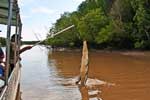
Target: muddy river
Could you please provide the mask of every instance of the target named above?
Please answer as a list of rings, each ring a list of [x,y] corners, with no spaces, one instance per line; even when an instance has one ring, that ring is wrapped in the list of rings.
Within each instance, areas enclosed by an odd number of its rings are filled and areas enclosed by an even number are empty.
[[[134,53],[127,53],[129,52],[124,53],[114,52],[90,51],[89,54],[90,61],[89,66],[89,77],[86,86],[82,87],[75,84],[75,80],[76,81],[79,74],[80,65],[81,57],[81,51],[57,51],[53,52],[49,49],[42,47],[37,46],[33,48],[29,51],[27,51],[21,55],[22,57],[22,72],[21,83],[22,99],[25,100],[149,100],[150,98],[150,52]]]

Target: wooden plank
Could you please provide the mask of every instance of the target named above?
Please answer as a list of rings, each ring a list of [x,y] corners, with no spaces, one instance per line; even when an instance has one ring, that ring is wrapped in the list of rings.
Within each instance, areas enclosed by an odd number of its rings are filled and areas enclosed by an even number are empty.
[[[1,100],[15,100],[16,98],[18,87],[18,86],[20,83],[21,70],[20,66],[20,62],[17,62],[16,66],[10,76],[8,81],[8,85],[6,86],[5,87],[1,94],[0,99]]]

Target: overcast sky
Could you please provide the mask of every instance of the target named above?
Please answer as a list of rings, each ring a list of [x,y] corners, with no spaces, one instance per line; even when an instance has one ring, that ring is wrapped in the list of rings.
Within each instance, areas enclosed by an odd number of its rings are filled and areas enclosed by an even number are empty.
[[[65,12],[71,12],[77,10],[78,5],[85,0],[17,0],[19,1],[19,5],[21,12],[21,17],[23,25],[22,36],[24,41],[25,40],[37,40],[35,34],[37,35],[40,40],[41,38],[41,40],[45,38],[49,28],[53,23],[55,23],[58,18],[60,18],[60,15],[64,13]],[[1,31],[0,36],[6,37],[6,26],[4,26],[0,25],[0,30],[2,30],[2,33]]]

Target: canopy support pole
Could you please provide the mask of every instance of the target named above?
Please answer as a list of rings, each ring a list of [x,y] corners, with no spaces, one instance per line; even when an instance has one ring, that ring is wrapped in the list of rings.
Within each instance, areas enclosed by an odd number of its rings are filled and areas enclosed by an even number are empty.
[[[7,31],[6,45],[6,64],[5,77],[5,85],[9,84],[8,83],[9,67],[10,65],[9,66],[10,60],[10,55],[9,57],[10,53],[10,42],[11,28],[12,16],[13,4],[14,0],[8,0],[9,4],[8,18]]]
[[[16,16],[16,24],[15,37],[15,44],[14,57],[14,64],[16,64],[18,56],[18,50],[19,52],[18,48],[19,50],[18,45],[18,41],[19,37],[17,36],[19,32],[19,9],[17,9]]]
[[[20,51],[21,42],[21,38],[22,28],[22,24],[20,20],[19,22],[19,31],[18,36],[19,34],[18,44],[18,48]],[[18,52],[18,56],[21,56],[19,54]]]

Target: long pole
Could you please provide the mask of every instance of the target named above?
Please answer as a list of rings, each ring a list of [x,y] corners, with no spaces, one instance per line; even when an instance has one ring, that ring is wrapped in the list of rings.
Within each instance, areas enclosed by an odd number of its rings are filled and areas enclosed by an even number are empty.
[[[68,27],[54,34],[50,37],[44,40],[40,41],[33,45],[33,47],[39,44],[48,39],[52,38],[57,35],[72,28],[76,25],[72,25]]]

